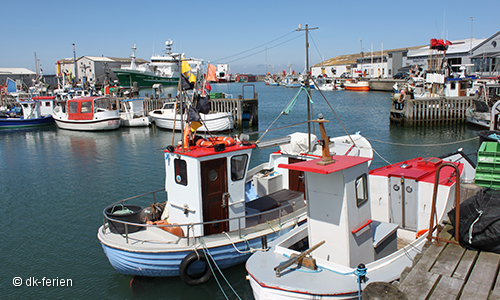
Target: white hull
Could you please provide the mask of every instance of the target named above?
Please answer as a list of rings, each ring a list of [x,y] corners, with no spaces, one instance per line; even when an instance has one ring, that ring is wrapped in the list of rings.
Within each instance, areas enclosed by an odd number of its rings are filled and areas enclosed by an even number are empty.
[[[120,124],[119,118],[114,118],[95,120],[85,121],[81,121],[58,119],[54,119],[56,124],[58,128],[62,129],[82,131],[94,131],[113,130],[119,128]]]
[[[234,124],[233,119],[231,113],[215,113],[211,114],[200,114],[202,122],[204,125],[196,130],[199,131],[206,132],[208,127],[208,131],[212,132],[225,131],[229,131],[234,128]],[[180,131],[181,129],[181,116],[177,114],[174,119],[174,114],[170,112],[164,112],[160,114],[152,112],[150,115],[154,121],[156,125],[160,128],[169,129],[174,129]]]
[[[248,276],[253,291],[253,295],[256,300],[270,299],[275,300],[304,299],[352,299],[358,297],[359,286],[354,272],[357,268],[349,268],[330,262],[317,259],[318,271],[294,269],[283,273],[282,277],[277,278],[273,268],[283,261],[287,259],[288,255],[274,251],[274,253],[266,253],[266,261],[260,259],[258,266],[260,270],[259,275],[263,282],[258,281],[252,275]],[[411,267],[414,258],[422,249],[426,241],[426,236],[422,236],[410,244],[394,253],[381,259],[366,265],[369,281],[360,285],[363,290],[370,282],[391,282],[398,279],[400,275],[406,267]],[[307,234],[307,223],[289,232],[287,236],[281,237],[272,243],[271,249],[275,249],[274,245],[289,239],[298,239]],[[249,270],[248,263],[256,263],[252,256],[246,265]],[[257,253],[253,256],[261,256],[261,253]]]
[[[60,107],[54,111],[53,117],[57,127],[61,129],[73,130],[82,131],[94,131],[113,130],[119,128],[120,124],[120,119],[118,110],[110,111],[98,112],[94,114],[94,118],[91,120],[72,120],[68,119],[68,115],[60,110]]]
[[[128,118],[125,116],[121,115],[120,118],[120,126],[129,127],[146,127],[150,125],[151,123],[150,117],[142,117]]]

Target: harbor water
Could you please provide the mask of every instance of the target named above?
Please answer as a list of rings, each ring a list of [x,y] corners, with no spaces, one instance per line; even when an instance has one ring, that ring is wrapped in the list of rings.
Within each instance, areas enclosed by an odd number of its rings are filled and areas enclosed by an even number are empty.
[[[172,132],[155,128],[123,128],[107,132],[84,132],[61,130],[52,125],[36,129],[0,131],[0,153],[1,211],[0,224],[2,229],[0,287],[4,299],[190,299],[253,299],[243,264],[223,271],[223,275],[217,273],[206,285],[188,286],[178,278],[136,278],[119,274],[110,265],[96,236],[98,227],[103,223],[103,209],[110,204],[121,199],[163,188],[165,181],[163,149],[172,143]],[[465,153],[474,155],[480,145],[476,135],[478,130],[464,123],[422,127],[403,127],[389,122],[390,92],[325,91],[326,102],[319,91],[313,91],[312,106],[315,119],[320,112],[329,122],[326,127],[329,136],[338,136],[359,131],[371,142],[375,152],[371,169],[415,157],[439,156],[462,148]],[[307,132],[308,124],[292,125],[307,120],[306,94],[302,93],[291,113],[276,118],[299,90],[265,85],[259,82],[254,84],[259,100],[259,128],[244,128],[253,141],[257,140],[269,126],[275,122],[271,129],[290,126],[281,130],[269,130],[262,140],[280,137],[298,131]],[[213,84],[211,91],[242,95],[243,83]],[[254,149],[250,168],[268,160],[268,154],[279,148]],[[175,143],[181,138],[178,132],[174,137]]]

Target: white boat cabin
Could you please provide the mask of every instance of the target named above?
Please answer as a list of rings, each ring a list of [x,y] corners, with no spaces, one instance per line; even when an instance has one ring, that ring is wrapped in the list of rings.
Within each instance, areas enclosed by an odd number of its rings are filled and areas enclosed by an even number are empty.
[[[308,240],[309,247],[325,240],[325,244],[314,251],[314,258],[353,268],[362,263],[367,264],[386,256],[396,251],[398,236],[409,242],[414,240],[419,232],[428,228],[431,209],[433,185],[436,169],[444,162],[437,158],[424,159],[420,158],[373,170],[369,172],[368,167],[369,158],[349,156],[332,156],[335,162],[327,165],[317,164],[318,160],[311,160],[287,165],[283,164],[279,167],[305,172],[307,206],[308,210]],[[438,201],[446,201],[454,196],[455,178],[452,168],[443,168],[438,194]],[[437,219],[441,219],[442,215],[452,207],[438,203]]]
[[[52,115],[54,106],[54,98],[56,97],[50,96],[39,96],[41,97],[36,97],[29,101],[19,101],[23,109],[23,115],[24,119],[40,118]]]
[[[165,151],[166,189],[168,195],[169,223],[186,224],[193,223],[194,236],[200,236],[235,230],[245,227],[245,181],[252,150],[254,145],[243,145],[238,143],[224,148],[224,149],[197,147],[185,152],[178,148],[173,152]],[[242,217],[238,225],[238,219],[225,222],[195,226],[200,223]],[[193,232],[188,233],[191,237]]]

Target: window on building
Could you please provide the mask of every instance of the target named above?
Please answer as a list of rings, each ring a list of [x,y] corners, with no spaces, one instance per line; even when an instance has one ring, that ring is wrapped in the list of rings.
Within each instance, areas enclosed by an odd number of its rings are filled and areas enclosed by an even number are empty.
[[[237,181],[243,179],[245,176],[246,166],[247,168],[248,155],[244,154],[242,155],[238,155],[231,157],[231,177],[232,181]]]
[[[187,186],[187,166],[186,161],[179,159],[174,159],[175,182],[182,185]]]

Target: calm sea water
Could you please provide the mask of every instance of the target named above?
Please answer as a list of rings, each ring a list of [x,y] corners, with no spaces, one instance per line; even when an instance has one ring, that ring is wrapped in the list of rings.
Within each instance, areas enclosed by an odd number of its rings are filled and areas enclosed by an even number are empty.
[[[1,234],[0,283],[1,299],[29,299],[40,298],[63,299],[81,298],[104,299],[225,299],[224,292],[231,299],[237,298],[226,283],[221,283],[224,293],[213,278],[208,284],[194,287],[187,286],[179,278],[135,278],[117,273],[108,262],[96,237],[98,227],[102,224],[102,209],[111,203],[124,198],[163,188],[165,179],[162,149],[171,144],[172,136],[170,131],[148,128],[123,128],[109,132],[77,132],[61,130],[52,125],[38,129],[0,131]],[[477,130],[464,124],[457,125],[407,128],[389,124],[390,93],[368,92],[329,91],[323,93],[335,111],[346,130],[350,133],[358,131],[372,142],[372,146],[383,159],[375,155],[371,168],[386,165],[384,159],[392,163],[420,156],[437,156],[463,148],[465,153],[473,153],[478,149]],[[259,128],[245,128],[245,132],[263,131],[273,122],[298,90],[266,86],[262,83],[254,83],[259,100]],[[313,109],[316,116],[320,112],[331,122],[327,124],[327,133],[331,136],[345,135],[345,131],[318,91],[313,91]],[[246,274],[243,264],[224,271],[224,276],[242,299],[253,299],[251,289],[245,278]],[[303,93],[291,113],[280,117],[272,128],[295,124],[307,118],[306,97]],[[239,83],[213,85],[212,91],[230,93],[235,96],[252,89]],[[263,140],[284,136],[295,131],[307,132],[307,124],[281,130],[269,131]],[[275,148],[254,150],[251,167],[264,162]],[[71,286],[45,286],[48,280],[54,283],[71,280]],[[251,138],[255,140],[262,134],[252,134]],[[22,286],[14,286],[15,281],[20,280]]]

